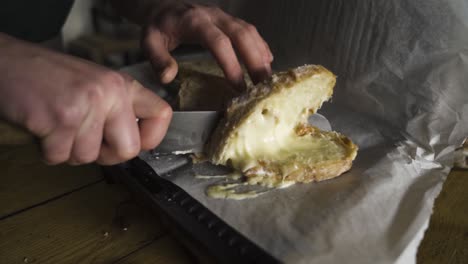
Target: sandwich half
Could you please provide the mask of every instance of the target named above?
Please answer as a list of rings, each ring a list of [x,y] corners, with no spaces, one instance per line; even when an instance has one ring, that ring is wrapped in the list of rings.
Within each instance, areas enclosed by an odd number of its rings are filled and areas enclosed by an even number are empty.
[[[356,155],[358,148],[349,138],[336,132],[322,131],[312,125],[308,124],[308,117],[316,112],[324,102],[331,98],[336,80],[336,76],[322,66],[314,65],[306,65],[291,70],[274,74],[269,80],[251,87],[244,93],[238,97],[234,98],[228,107],[225,116],[216,129],[206,149],[206,153],[212,163],[231,167],[243,173],[249,184],[259,184],[270,187],[279,187],[298,182],[305,182],[320,181],[336,177],[349,170]]]

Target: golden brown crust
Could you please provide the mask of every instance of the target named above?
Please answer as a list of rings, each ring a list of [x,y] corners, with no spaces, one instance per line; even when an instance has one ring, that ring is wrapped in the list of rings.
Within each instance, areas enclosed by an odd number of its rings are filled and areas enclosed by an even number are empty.
[[[281,170],[282,167],[274,162],[260,161],[259,165],[245,172],[246,177],[251,178],[257,178],[253,181],[262,181],[261,177],[275,177],[274,181],[270,180],[267,182],[279,183],[285,181],[304,182],[302,183],[316,182],[333,178],[339,176],[350,169],[353,161],[357,153],[357,147],[350,139],[345,136],[335,132],[320,131],[317,127],[301,125],[297,127],[296,133],[298,136],[327,137],[343,147],[346,151],[345,157],[339,160],[322,162],[313,164],[309,164],[298,161],[298,163],[290,166],[296,166],[298,169],[286,175],[282,175]]]
[[[232,165],[229,159],[222,161],[225,146],[236,136],[240,127],[244,126],[250,115],[254,113],[262,102],[291,89],[297,89],[295,85],[313,78],[322,78],[329,82],[322,85],[324,100],[328,100],[332,95],[335,82],[335,76],[322,66],[314,65],[307,65],[273,75],[270,79],[255,86],[249,85],[247,90],[238,97],[238,93],[222,76],[222,72],[214,63],[205,61],[186,64],[181,64],[179,76],[180,83],[179,100],[179,106],[184,110],[213,110],[226,109],[226,103],[230,101],[224,116],[214,133],[206,149],[207,155],[211,161],[216,164]],[[302,122],[296,125],[293,129],[297,137],[308,137],[312,140],[325,139],[339,148],[343,152],[339,159],[333,160],[325,160],[318,162],[311,162],[306,158],[287,160],[288,166],[288,173],[284,172],[284,161],[278,160],[256,160],[256,165],[245,170],[244,173],[249,183],[276,186],[284,182],[305,182],[320,181],[333,178],[342,174],[350,169],[357,152],[357,146],[348,138],[338,133],[321,131],[317,128]],[[315,113],[323,101],[315,104],[307,106],[305,110],[310,114]]]
[[[223,148],[236,134],[237,128],[241,127],[260,102],[285,89],[293,89],[295,85],[309,78],[320,75],[325,75],[329,78],[333,78],[333,82],[327,92],[327,98],[331,97],[333,90],[335,76],[322,66],[309,65],[273,75],[271,79],[265,82],[250,88],[246,93],[239,97],[234,99],[228,108],[225,116],[214,133],[212,139],[207,147],[207,152],[213,163],[218,164],[222,164],[221,159],[224,150]],[[325,132],[306,124],[298,124],[294,130],[299,137],[310,136],[312,141],[314,137],[319,138],[324,137],[338,145],[347,153],[342,159],[311,164],[297,159],[297,164],[291,164],[291,167],[297,167],[297,169],[286,174],[282,171],[284,163],[276,161],[257,160],[257,166],[250,168],[244,172],[250,183],[257,183],[275,186],[282,182],[288,181],[303,182],[320,181],[333,178],[342,174],[350,169],[357,152],[357,146],[348,138],[335,132]],[[309,111],[312,115],[321,106],[321,102],[320,105],[314,105],[310,106]],[[225,165],[229,165],[228,159]]]
[[[271,186],[277,185],[282,182],[289,182],[289,181],[306,183],[313,182],[317,182],[334,178],[342,174],[350,169],[352,165],[352,158],[347,158],[347,159],[334,162],[322,163],[311,165],[304,165],[299,169],[281,177],[281,173],[278,167],[273,166],[270,164],[266,164],[263,166],[258,166],[244,172],[244,175],[249,178],[248,181],[256,181],[251,183],[272,182]],[[274,178],[266,180],[262,177],[267,177]]]
[[[212,138],[207,146],[206,151],[209,157],[216,163],[219,158],[222,148],[218,147],[225,145],[227,140],[233,135],[233,131],[245,121],[251,112],[255,111],[255,106],[261,101],[274,94],[279,92],[283,89],[287,89],[291,87],[296,83],[302,81],[315,75],[323,74],[335,77],[335,75],[322,66],[318,65],[307,65],[284,72],[274,74],[270,79],[251,87],[241,96],[233,99],[228,108],[224,117],[213,134]],[[333,83],[328,93],[328,97],[331,97],[333,90],[334,83]],[[311,114],[316,112],[319,106],[316,106],[310,109]]]

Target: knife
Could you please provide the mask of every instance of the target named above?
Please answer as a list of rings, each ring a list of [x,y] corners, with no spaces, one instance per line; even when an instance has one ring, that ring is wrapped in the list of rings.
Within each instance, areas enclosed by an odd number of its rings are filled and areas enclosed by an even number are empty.
[[[222,115],[221,111],[175,111],[166,134],[159,146],[154,149],[154,153],[167,154],[179,154],[198,153],[202,152],[204,147],[211,135],[214,129],[219,122]],[[331,131],[331,126],[328,120],[323,116],[319,114],[315,114],[310,116],[308,120],[310,124],[322,130],[327,131]]]

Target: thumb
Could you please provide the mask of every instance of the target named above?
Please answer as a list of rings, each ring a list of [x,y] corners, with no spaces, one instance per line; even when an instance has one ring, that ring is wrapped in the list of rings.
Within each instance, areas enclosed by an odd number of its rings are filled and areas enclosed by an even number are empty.
[[[172,114],[172,110],[168,103],[158,96],[155,93],[148,89],[143,87],[141,84],[134,80],[131,84],[132,91],[131,95],[133,104],[133,109],[135,114],[139,119],[140,140],[142,149],[148,150],[153,148],[159,144],[164,137],[169,125]]]
[[[156,72],[161,83],[166,84],[170,82],[174,79],[178,72],[178,68],[176,60],[170,55],[169,50],[169,40],[168,36],[156,28],[152,28],[148,30],[148,31],[143,44],[149,60],[153,68]]]

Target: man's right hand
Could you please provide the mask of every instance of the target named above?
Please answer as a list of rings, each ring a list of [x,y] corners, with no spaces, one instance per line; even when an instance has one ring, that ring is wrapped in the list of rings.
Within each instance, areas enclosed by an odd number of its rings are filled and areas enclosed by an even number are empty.
[[[162,99],[130,77],[84,60],[58,53],[17,40],[0,33],[0,117],[24,127],[40,139],[45,161],[50,164],[67,162],[74,165],[95,162],[105,165],[115,164],[129,159],[137,155],[141,149],[151,149],[158,145],[164,136],[172,115],[171,107]],[[135,118],[139,118],[138,124]]]

